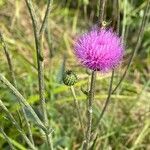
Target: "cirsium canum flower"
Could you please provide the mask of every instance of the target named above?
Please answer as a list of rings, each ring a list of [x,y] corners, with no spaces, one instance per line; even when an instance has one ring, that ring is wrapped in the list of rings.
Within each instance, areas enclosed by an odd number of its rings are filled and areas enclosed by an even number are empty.
[[[97,27],[88,32],[83,34],[84,35],[79,36],[75,43],[74,50],[75,50],[75,54],[83,66],[95,71],[108,72],[108,71],[113,69],[119,64],[122,59],[123,55],[124,47],[121,41],[121,38],[111,29],[99,28]]]

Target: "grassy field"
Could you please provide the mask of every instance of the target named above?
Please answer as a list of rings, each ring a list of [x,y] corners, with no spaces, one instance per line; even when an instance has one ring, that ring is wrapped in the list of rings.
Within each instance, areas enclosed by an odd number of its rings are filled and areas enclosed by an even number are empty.
[[[127,67],[129,63],[132,53],[135,49],[134,57],[125,77],[116,91],[111,95],[110,102],[99,125],[96,125],[101,112],[108,95],[108,90],[110,86],[111,73],[97,73],[96,84],[96,92],[93,107],[93,115],[91,149],[94,150],[150,150],[150,56],[150,13],[149,0],[120,0],[118,9],[120,18],[119,33],[122,37],[125,47],[125,52],[123,62],[115,71],[113,83],[112,87],[115,88]],[[47,112],[50,126],[51,138],[53,142],[54,150],[73,150],[82,149],[84,137],[84,133],[87,127],[87,97],[85,92],[89,85],[90,72],[80,65],[74,55],[73,48],[74,41],[77,35],[83,33],[89,29],[94,25],[98,23],[99,1],[85,0],[78,0],[74,1],[68,0],[53,0],[47,26],[42,41],[43,47],[45,92]],[[0,0],[0,31],[3,36],[3,41],[1,38],[0,51],[0,74],[10,81],[25,98],[32,107],[40,119],[43,119],[39,98],[39,91],[38,76],[37,61],[34,35],[31,18],[28,9],[24,0]],[[13,149],[23,150],[30,149],[26,141],[23,139],[21,134],[13,124],[8,113],[0,106],[0,150],[6,150]],[[16,95],[13,94],[11,89],[2,82],[0,82],[0,99],[15,119],[27,137],[30,137],[25,119],[22,114]],[[76,97],[78,101],[83,125],[83,131],[80,125],[79,118],[74,104],[74,100],[70,88],[62,83],[62,78],[64,71],[70,69],[74,71],[78,77],[78,81],[74,86]],[[40,150],[46,150],[45,135],[41,129],[37,125],[28,108],[25,112],[29,121],[30,127],[35,145]],[[106,5],[105,18],[108,27],[111,27],[115,20],[117,10],[116,5],[117,0],[112,1],[107,1]],[[42,21],[46,8],[47,0],[33,0],[34,7],[40,23]],[[12,64],[9,64],[8,53]],[[94,137],[97,133],[97,138]],[[6,45],[7,53],[5,49]]]

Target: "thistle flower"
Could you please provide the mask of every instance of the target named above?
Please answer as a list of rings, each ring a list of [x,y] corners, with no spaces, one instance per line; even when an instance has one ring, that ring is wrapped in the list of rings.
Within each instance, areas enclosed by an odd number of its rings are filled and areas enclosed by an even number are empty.
[[[108,72],[108,71],[113,69],[118,65],[121,60],[123,56],[123,54],[124,48],[120,37],[111,29],[100,28],[96,27],[90,31],[78,37],[78,38],[75,43],[74,50],[75,50],[75,54],[83,66],[95,71]]]

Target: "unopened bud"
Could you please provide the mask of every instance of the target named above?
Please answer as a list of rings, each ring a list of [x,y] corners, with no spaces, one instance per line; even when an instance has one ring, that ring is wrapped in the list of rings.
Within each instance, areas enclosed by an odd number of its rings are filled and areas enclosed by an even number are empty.
[[[73,71],[69,70],[65,72],[63,78],[63,83],[68,86],[70,86],[74,85],[77,81],[77,76]]]

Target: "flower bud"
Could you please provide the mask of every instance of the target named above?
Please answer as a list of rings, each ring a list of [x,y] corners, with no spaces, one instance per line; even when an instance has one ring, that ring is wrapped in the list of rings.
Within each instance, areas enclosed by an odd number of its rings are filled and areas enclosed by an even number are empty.
[[[77,81],[77,76],[73,71],[69,70],[65,72],[63,78],[63,83],[68,86],[70,86],[74,85]]]

